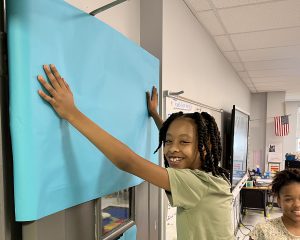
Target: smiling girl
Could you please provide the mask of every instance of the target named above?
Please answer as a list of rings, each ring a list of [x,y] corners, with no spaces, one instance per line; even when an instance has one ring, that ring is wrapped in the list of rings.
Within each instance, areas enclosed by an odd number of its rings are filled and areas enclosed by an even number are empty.
[[[277,201],[279,206],[282,210],[283,216],[278,218],[272,219],[264,223],[256,225],[250,235],[252,240],[300,240],[300,169],[293,169],[291,168],[277,173],[273,181],[272,185],[272,189],[273,193],[277,196]]]
[[[166,190],[171,204],[177,207],[177,240],[233,240],[233,230],[231,222],[231,208],[232,196],[229,185],[225,176],[227,172],[218,166],[221,156],[220,136],[217,126],[213,117],[206,113],[183,114],[182,112],[173,114],[163,123],[156,110],[157,104],[157,93],[154,87],[151,96],[148,92],[148,110],[160,130],[158,150],[162,145],[166,168],[156,165],[136,154],[124,144],[112,136],[82,113],[75,105],[72,93],[67,83],[59,74],[54,65],[44,65],[44,70],[50,82],[49,84],[41,75],[38,79],[48,92],[47,94],[41,90],[37,91],[41,97],[51,105],[59,116],[71,124],[87,138],[117,167],[124,171],[131,173],[157,186]]]

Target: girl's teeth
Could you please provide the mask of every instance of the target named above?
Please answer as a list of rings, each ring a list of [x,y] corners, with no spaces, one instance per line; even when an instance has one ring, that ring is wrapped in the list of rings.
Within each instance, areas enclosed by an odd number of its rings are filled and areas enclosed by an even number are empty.
[[[300,211],[294,211],[294,213],[298,216],[300,216]]]
[[[171,163],[172,162],[175,162],[180,161],[180,158],[170,158]]]

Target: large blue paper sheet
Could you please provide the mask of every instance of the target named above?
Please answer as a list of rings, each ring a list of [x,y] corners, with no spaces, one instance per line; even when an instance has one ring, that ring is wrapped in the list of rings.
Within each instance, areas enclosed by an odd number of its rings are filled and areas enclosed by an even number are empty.
[[[123,235],[120,239],[121,240],[134,240],[136,239],[137,229],[135,224],[134,226],[133,226],[126,231],[125,231]]]
[[[122,141],[138,154],[157,164],[158,156],[153,154],[158,142],[158,132],[152,120],[148,117],[145,94],[154,85],[158,86],[159,76],[159,61],[143,49],[101,21],[77,9],[61,0],[9,0],[7,4],[10,92],[10,119],[14,165],[15,208],[17,221],[35,220],[75,205],[139,184],[142,180],[118,169],[84,137],[68,123],[57,116],[49,105],[43,101],[37,93],[41,87],[35,77],[43,73],[42,64],[55,64],[72,89],[76,103],[80,110],[114,136]]]

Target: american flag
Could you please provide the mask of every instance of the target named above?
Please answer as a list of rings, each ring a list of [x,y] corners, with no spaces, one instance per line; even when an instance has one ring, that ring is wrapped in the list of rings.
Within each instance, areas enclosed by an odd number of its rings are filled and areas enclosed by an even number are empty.
[[[278,136],[284,136],[288,135],[289,131],[289,119],[288,115],[283,115],[285,116],[278,116],[274,117],[275,127],[275,135]]]

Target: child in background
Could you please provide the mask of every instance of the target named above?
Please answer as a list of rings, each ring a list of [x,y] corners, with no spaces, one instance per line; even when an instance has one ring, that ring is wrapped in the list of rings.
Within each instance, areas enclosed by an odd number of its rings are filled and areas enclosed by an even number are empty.
[[[277,197],[278,206],[282,208],[283,216],[278,218],[272,219],[264,223],[259,224],[255,226],[250,235],[250,239],[255,240],[300,240],[300,169],[291,169],[293,168],[281,171],[276,174],[274,179],[272,183],[272,191]]]
[[[50,96],[39,89],[38,94],[52,106],[59,116],[71,124],[94,144],[114,165],[122,170],[135,175],[167,191],[172,205],[177,207],[177,240],[233,240],[233,232],[231,214],[231,208],[232,196],[229,185],[225,178],[226,171],[218,166],[221,156],[220,136],[217,126],[213,117],[206,113],[183,114],[182,112],[173,114],[163,123],[156,110],[157,104],[157,93],[154,87],[151,96],[148,92],[148,107],[150,115],[154,118],[156,125],[160,128],[159,145],[156,151],[163,145],[163,150],[166,168],[161,167],[141,157],[135,153],[124,144],[112,136],[88,118],[75,106],[72,93],[67,83],[59,74],[54,65],[44,65],[44,70],[51,83],[49,83],[39,74],[38,79],[48,92]]]

